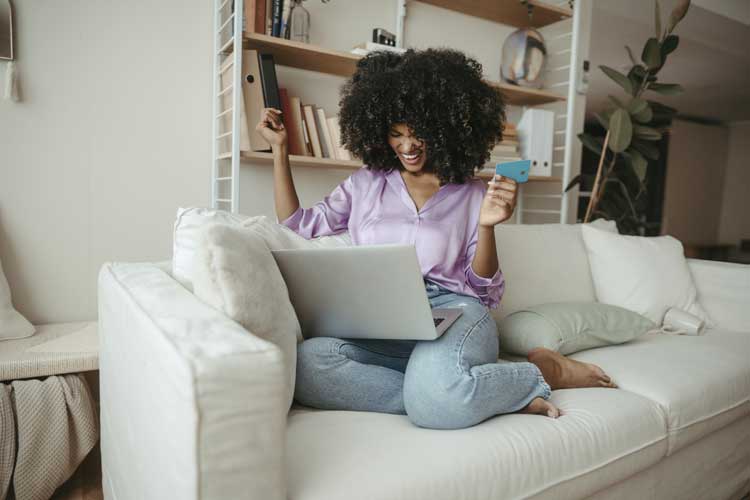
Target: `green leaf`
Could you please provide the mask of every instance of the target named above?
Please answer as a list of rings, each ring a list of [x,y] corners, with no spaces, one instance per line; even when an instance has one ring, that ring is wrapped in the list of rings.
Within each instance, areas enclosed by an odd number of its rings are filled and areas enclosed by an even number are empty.
[[[630,80],[626,76],[619,72],[607,66],[599,65],[600,69],[610,78],[623,88],[629,94],[633,95],[633,87]]]
[[[679,37],[676,35],[668,35],[664,41],[661,45],[661,51],[662,59],[666,57],[666,56],[674,51],[678,47],[679,41]]]
[[[678,2],[673,9],[670,15],[667,32],[671,34],[674,29],[677,25],[685,16],[690,6],[690,0],[678,0]]]
[[[640,139],[651,141],[657,141],[661,139],[662,133],[656,129],[649,127],[641,125],[633,125],[633,134]]]
[[[625,105],[619,99],[612,95],[608,95],[609,99],[618,107],[623,107],[624,109]]]
[[[599,138],[586,133],[579,133],[578,137],[586,148],[598,155],[601,155],[603,144],[603,139]]]
[[[647,158],[653,160],[657,160],[659,157],[659,152],[658,148],[651,143],[638,139],[637,139],[632,142],[633,147],[637,150]]]
[[[682,93],[684,90],[682,86],[678,84],[673,84],[653,83],[647,88],[663,95],[676,95]]]
[[[639,98],[633,98],[628,104],[627,109],[630,114],[633,115],[640,113],[644,109],[648,107],[648,103],[644,100]]]
[[[624,151],[630,144],[632,137],[632,123],[629,114],[625,109],[619,108],[611,115],[609,122],[610,126],[609,131],[610,136],[608,145],[610,150],[616,153]]]
[[[655,36],[657,39],[661,39],[661,17],[659,0],[655,0]]]
[[[598,113],[594,113],[595,118],[596,118],[603,127],[608,130],[609,128],[609,120],[612,114],[612,110],[606,110],[600,114]]]
[[[647,104],[645,108],[641,111],[632,115],[633,119],[638,122],[644,124],[651,122],[653,118],[653,113],[651,107]]]
[[[623,154],[626,155],[629,164],[640,181],[643,182],[645,178],[646,172],[648,166],[648,162],[644,156],[635,148],[631,147]]]
[[[656,69],[660,67],[662,62],[661,49],[658,40],[655,38],[649,38],[644,47],[641,57],[647,68],[652,69]]]
[[[580,174],[575,176],[564,190],[566,193],[576,185],[581,183],[582,179]]]
[[[627,44],[625,47],[627,53],[630,60],[633,65],[637,65],[638,64],[635,58],[631,49]]]

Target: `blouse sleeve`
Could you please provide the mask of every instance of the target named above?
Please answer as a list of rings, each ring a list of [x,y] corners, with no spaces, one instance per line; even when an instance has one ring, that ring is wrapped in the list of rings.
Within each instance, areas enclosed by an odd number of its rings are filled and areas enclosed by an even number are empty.
[[[480,276],[476,274],[472,267],[472,263],[475,255],[478,239],[478,225],[474,230],[468,244],[467,250],[465,271],[466,283],[477,295],[482,302],[489,308],[497,308],[499,304],[505,289],[505,280],[500,267],[493,276],[489,278]]]
[[[350,176],[340,184],[327,196],[321,201],[307,209],[300,207],[286,219],[278,222],[294,231],[307,239],[335,234],[347,230],[352,204],[353,184]]]

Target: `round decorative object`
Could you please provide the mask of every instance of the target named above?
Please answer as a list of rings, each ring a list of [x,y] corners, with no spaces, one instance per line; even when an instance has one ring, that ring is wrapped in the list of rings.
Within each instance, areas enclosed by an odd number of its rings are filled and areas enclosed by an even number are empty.
[[[547,52],[543,36],[536,30],[532,28],[523,28],[517,30],[508,36],[503,45],[500,76],[506,82],[522,86],[540,88],[541,84],[540,78],[545,65]]]

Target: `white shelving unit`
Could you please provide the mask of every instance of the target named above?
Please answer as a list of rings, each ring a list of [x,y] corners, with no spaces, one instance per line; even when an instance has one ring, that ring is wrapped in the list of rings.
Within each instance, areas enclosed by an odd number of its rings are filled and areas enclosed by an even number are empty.
[[[554,146],[552,176],[533,178],[521,188],[514,218],[517,223],[575,222],[578,188],[565,195],[562,190],[580,170],[581,145],[576,135],[583,130],[585,95],[580,92],[583,62],[588,55],[588,34],[590,30],[591,0],[576,0],[572,12],[568,7],[569,1],[556,0],[553,4],[530,0],[535,9],[532,23],[545,37],[548,53],[548,61],[544,77],[544,88],[539,90],[516,87],[495,81],[487,82],[500,88],[511,107],[510,116],[519,115],[525,107],[532,106],[552,110],[555,114]],[[244,161],[260,165],[272,165],[271,153],[240,151],[241,116],[237,104],[241,102],[242,48],[250,48],[274,53],[276,64],[346,77],[352,74],[359,56],[349,53],[243,31],[243,1],[215,0],[214,41],[214,112],[211,205],[237,213],[240,206],[240,170]],[[433,5],[447,10],[446,16],[454,11],[514,26],[529,25],[526,9],[518,0],[409,0]],[[292,155],[289,160],[292,167],[342,170],[342,181],[346,171],[362,167],[360,161],[348,161]],[[407,0],[397,0],[396,30],[400,40],[404,40],[404,23],[407,13]],[[221,87],[221,71],[231,71],[231,84]],[[230,108],[221,106],[231,101]]]

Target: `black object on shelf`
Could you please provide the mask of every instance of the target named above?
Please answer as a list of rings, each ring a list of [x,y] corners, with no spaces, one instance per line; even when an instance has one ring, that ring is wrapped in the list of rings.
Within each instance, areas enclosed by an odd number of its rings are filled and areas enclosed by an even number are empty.
[[[263,93],[265,107],[279,109],[281,109],[281,102],[277,78],[275,68],[275,62],[272,54],[259,52],[258,54],[261,85]],[[283,116],[281,121],[284,121]]]

